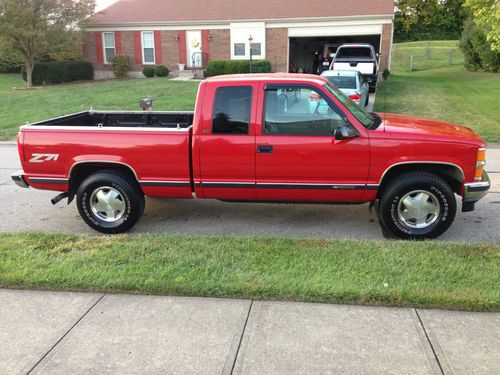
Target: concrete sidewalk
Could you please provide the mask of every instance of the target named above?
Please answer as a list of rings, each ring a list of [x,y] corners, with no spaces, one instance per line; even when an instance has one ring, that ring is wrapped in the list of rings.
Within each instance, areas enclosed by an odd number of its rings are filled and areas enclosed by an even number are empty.
[[[430,310],[224,299],[27,291],[0,290],[0,374],[28,373],[45,374],[105,373],[152,374],[320,374],[330,373],[353,374],[367,373],[374,374],[500,374],[500,313],[474,313]]]

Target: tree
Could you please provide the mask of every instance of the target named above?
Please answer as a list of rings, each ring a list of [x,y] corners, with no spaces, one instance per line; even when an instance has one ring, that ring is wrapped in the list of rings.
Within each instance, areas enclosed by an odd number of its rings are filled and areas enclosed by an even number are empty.
[[[87,18],[94,13],[95,0],[0,0],[0,38],[2,43],[20,54],[23,58],[27,77],[27,86],[32,87],[32,75],[35,62],[45,56],[59,52],[77,44],[81,44],[81,28]]]
[[[497,0],[465,0],[465,7],[470,10],[474,18],[474,22],[479,26],[484,28],[487,39],[491,44],[491,49],[494,51],[500,52],[500,2]]]

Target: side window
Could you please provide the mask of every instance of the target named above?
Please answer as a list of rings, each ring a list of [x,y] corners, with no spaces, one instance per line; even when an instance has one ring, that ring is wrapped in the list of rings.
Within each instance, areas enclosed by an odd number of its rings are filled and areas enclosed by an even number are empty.
[[[264,134],[298,135],[332,136],[336,128],[348,122],[347,118],[343,112],[337,107],[327,102],[319,91],[310,88],[300,87],[293,88],[289,87],[285,87],[277,89],[269,89],[265,91],[264,128]]]
[[[233,86],[229,87],[219,87],[216,92],[212,118],[212,134],[248,134],[249,130],[250,117],[251,113],[252,87],[243,86]]]

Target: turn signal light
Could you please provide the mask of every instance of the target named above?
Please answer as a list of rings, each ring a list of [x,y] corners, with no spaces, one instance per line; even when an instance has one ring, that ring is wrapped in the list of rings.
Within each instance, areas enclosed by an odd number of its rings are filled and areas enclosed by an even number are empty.
[[[485,163],[486,165],[486,152],[485,148],[479,148],[477,152],[477,156],[476,167],[474,176],[474,180],[477,181],[481,181],[482,179]]]
[[[352,94],[354,95],[350,95],[349,98],[354,101],[359,101],[361,99],[361,95],[359,94]]]
[[[18,149],[18,153],[21,161],[23,162],[25,161],[24,144],[24,132],[20,131],[18,134],[18,143],[17,141]]]

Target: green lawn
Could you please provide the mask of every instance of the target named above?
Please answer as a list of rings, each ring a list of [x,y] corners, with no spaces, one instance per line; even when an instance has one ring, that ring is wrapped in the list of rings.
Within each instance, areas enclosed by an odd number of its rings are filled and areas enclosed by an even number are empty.
[[[476,72],[467,72],[462,64],[464,58],[456,47],[457,41],[431,42],[430,58],[428,58],[428,42],[418,42],[395,44],[395,50],[390,80],[380,84],[376,99],[375,110],[381,112],[403,113],[453,122],[473,128],[487,141],[494,142],[500,141],[500,74]],[[409,55],[414,55],[415,71],[409,72],[408,58]],[[452,64],[448,66],[449,50],[454,50]]]
[[[27,122],[33,122],[80,111],[87,110],[91,107],[95,109],[112,109],[139,110],[138,100],[150,94],[154,99],[154,108],[158,110],[193,110],[198,86],[198,82],[180,81],[173,81],[162,78],[142,79],[118,81],[95,82],[47,86],[28,91],[22,90],[12,90],[13,87],[24,87],[25,83],[19,75],[0,74],[0,103],[2,103],[2,113],[0,117],[0,139],[9,139],[17,134],[19,126]]]
[[[0,287],[129,292],[199,296],[213,296],[398,306],[433,307],[469,310],[500,311],[500,246],[429,242],[330,240],[317,240],[151,235],[127,236],[80,236],[35,233],[31,234],[0,234]]]

